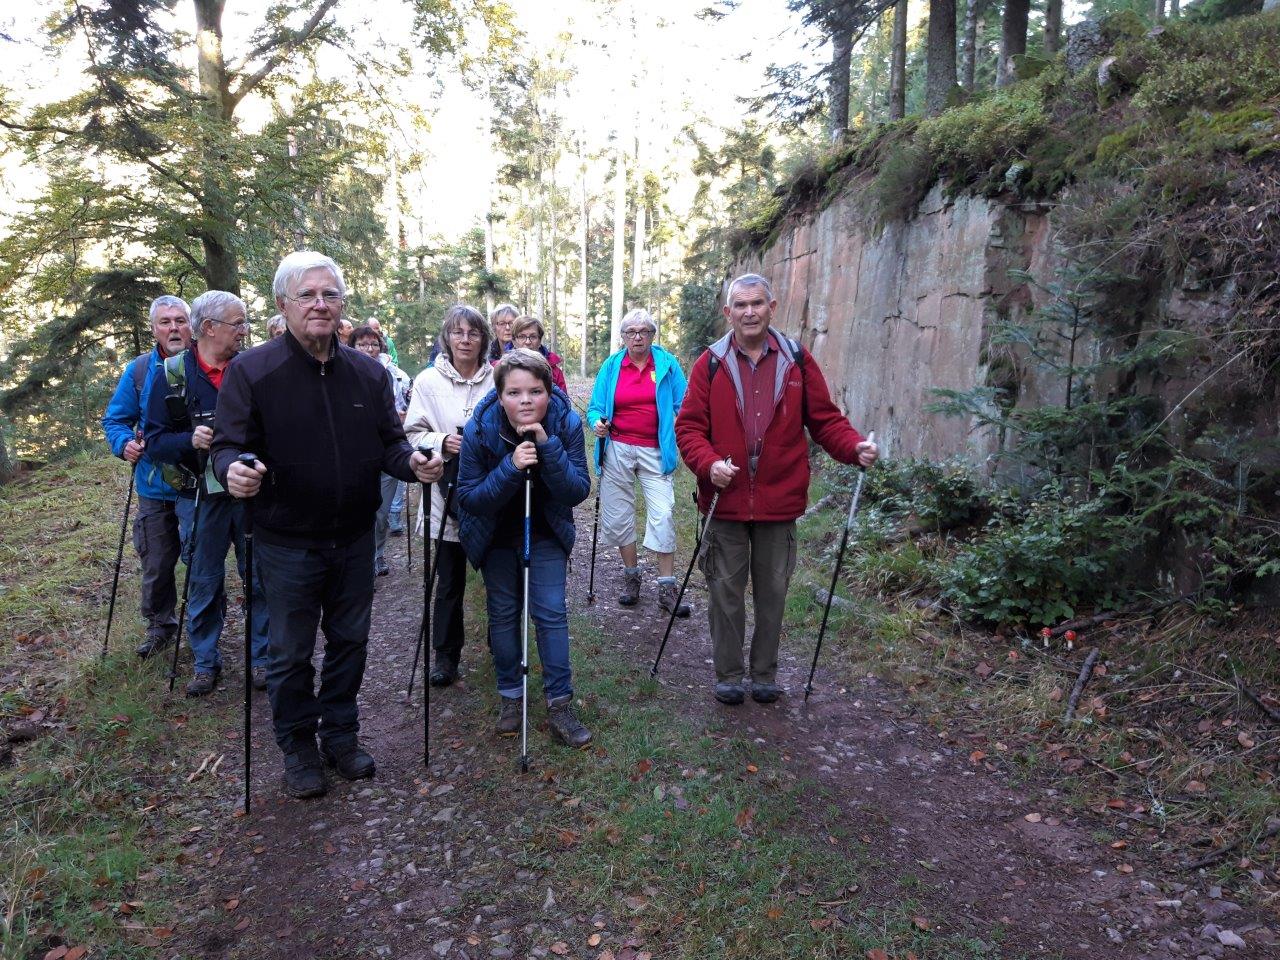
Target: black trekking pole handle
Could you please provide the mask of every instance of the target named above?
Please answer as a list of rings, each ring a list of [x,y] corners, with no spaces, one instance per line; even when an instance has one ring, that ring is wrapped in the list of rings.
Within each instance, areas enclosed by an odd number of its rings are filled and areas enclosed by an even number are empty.
[[[252,712],[252,650],[253,628],[253,599],[255,576],[253,551],[254,543],[254,497],[245,497],[243,507],[243,532],[245,548],[245,580],[243,585],[245,598],[243,669],[243,689],[244,711],[243,727],[244,749],[244,786],[243,807],[245,815],[249,814],[251,806],[251,765],[252,745],[251,734]],[[236,458],[238,462],[252,470],[258,460],[253,453],[242,453]]]
[[[850,532],[855,518],[866,473],[866,468],[860,466],[858,477],[851,500],[850,509],[843,529],[836,562],[827,594],[820,630],[814,652],[808,679],[805,686],[805,701],[807,702],[813,688],[813,681],[824,637],[835,589],[842,566]],[[868,442],[874,443],[874,430],[868,434]]]
[[[680,607],[694,566],[700,553],[703,539],[715,512],[722,490],[718,487],[712,498],[707,514],[700,527],[690,561],[675,602],[672,607],[666,628],[661,643],[650,672],[651,679],[657,676],[658,668],[671,632],[676,614]],[[726,457],[723,461],[728,465],[732,465],[732,457]]]

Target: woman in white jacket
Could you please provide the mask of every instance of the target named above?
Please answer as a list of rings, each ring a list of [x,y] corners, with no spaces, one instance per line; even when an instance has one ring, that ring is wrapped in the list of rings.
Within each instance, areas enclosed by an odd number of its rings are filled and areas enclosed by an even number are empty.
[[[432,645],[436,655],[429,682],[434,686],[447,686],[456,680],[464,638],[463,601],[466,577],[466,559],[459,541],[455,505],[446,518],[444,507],[449,484],[456,482],[463,428],[482,399],[493,390],[493,369],[487,359],[491,333],[481,313],[469,306],[459,303],[448,310],[443,321],[440,342],[441,350],[433,364],[421,372],[414,382],[404,428],[409,441],[416,446],[424,443],[443,453],[447,470],[443,481],[432,486],[430,534],[435,541],[443,523],[444,537],[440,544],[432,623]],[[420,511],[416,533],[421,536],[423,519]]]

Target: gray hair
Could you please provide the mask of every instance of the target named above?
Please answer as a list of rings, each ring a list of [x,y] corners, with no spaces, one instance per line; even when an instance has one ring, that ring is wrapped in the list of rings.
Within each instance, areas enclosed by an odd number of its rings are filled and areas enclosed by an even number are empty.
[[[748,273],[738,277],[730,283],[726,295],[726,303],[731,303],[736,289],[740,287],[753,287],[758,286],[763,288],[769,301],[774,301],[774,296],[770,281],[761,275],[753,273]]]
[[[191,309],[187,302],[179,297],[171,295],[162,295],[155,298],[151,303],[149,309],[149,322],[155,324],[159,310],[166,307],[177,307],[182,309],[190,320]]]
[[[510,314],[513,321],[520,315],[519,309],[511,303],[503,303],[495,307],[488,317],[491,324],[496,323],[499,318],[506,314]]]
[[[296,251],[285,256],[281,261],[274,276],[272,288],[275,298],[286,298],[292,285],[296,284],[307,271],[320,268],[328,270],[335,279],[339,292],[345,296],[346,288],[341,270],[333,259],[315,251]]]
[[[619,332],[624,334],[629,326],[643,326],[652,334],[657,335],[657,325],[650,313],[645,308],[636,308],[625,314],[620,323]]]
[[[283,332],[287,325],[283,314],[276,314],[270,318],[267,324],[268,337],[274,336],[278,330]]]
[[[238,306],[242,311],[247,311],[245,303],[241,298],[229,292],[217,290],[210,290],[195,298],[190,305],[192,336],[193,341],[198,340],[202,334],[203,322],[207,320],[222,322],[222,315],[228,307]]]

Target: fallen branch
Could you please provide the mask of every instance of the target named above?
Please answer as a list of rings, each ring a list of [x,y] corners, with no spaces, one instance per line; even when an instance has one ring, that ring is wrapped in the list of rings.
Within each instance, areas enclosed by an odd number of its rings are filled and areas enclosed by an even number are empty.
[[[820,512],[833,504],[836,499],[836,493],[832,492],[822,497],[807,508],[802,515],[800,519],[806,519]]]
[[[1117,610],[1108,611],[1066,622],[1052,629],[1050,635],[1055,638],[1063,635],[1069,630],[1079,631],[1091,628],[1111,620],[1115,620],[1138,613],[1151,614],[1187,599],[1189,595],[1182,595],[1153,603],[1149,601],[1139,601]]]
[[[1185,870],[1196,870],[1214,863],[1223,857],[1239,848],[1246,838],[1242,835],[1230,844],[1212,851],[1203,857],[1193,862],[1184,862],[1180,867]],[[1280,832],[1280,820],[1272,820],[1267,827],[1256,839],[1256,843],[1261,843]]]
[[[857,604],[849,600],[842,598],[837,595],[831,595],[831,604],[839,609],[854,610],[858,609]],[[813,587],[813,594],[819,603],[826,603],[829,594],[827,590],[819,587]]]
[[[1280,724],[1280,712],[1266,704],[1259,696],[1243,683],[1238,674],[1233,671],[1233,676],[1236,689],[1260,711],[1273,722]]]
[[[1094,646],[1087,656],[1074,685],[1068,701],[1065,717],[1065,721],[1069,723],[1073,721],[1078,704],[1100,654],[1100,649]]]

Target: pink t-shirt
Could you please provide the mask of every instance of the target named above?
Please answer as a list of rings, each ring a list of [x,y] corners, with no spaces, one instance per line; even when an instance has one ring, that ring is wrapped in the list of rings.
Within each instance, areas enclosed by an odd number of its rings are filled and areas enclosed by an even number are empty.
[[[656,404],[656,369],[651,352],[644,365],[638,368],[628,356],[623,358],[619,371],[615,392],[612,426],[612,440],[646,448],[658,448],[658,414]]]

